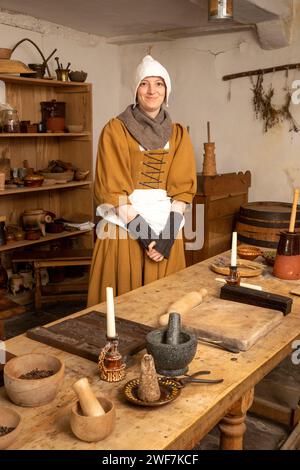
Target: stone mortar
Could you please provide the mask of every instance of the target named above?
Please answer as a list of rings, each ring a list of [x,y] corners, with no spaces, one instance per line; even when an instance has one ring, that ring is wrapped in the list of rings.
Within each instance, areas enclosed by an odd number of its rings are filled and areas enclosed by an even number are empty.
[[[173,377],[183,375],[188,371],[188,365],[195,356],[197,347],[197,337],[192,333],[185,330],[181,330],[179,338],[179,344],[173,345],[164,343],[166,333],[166,329],[162,329],[158,330],[155,330],[147,334],[146,339],[146,346],[148,353],[152,355],[154,359],[156,370],[158,374]]]

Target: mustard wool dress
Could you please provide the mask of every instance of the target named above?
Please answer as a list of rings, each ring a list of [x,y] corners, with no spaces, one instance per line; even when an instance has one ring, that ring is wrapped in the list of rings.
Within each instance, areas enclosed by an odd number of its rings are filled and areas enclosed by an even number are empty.
[[[104,127],[99,140],[94,189],[96,205],[109,204],[115,207],[119,206],[121,197],[122,204],[126,203],[130,204],[128,197],[135,189],[161,189],[166,190],[168,197],[191,204],[196,191],[196,173],[194,153],[190,138],[186,129],[179,124],[173,124],[172,134],[169,143],[169,149],[147,150],[142,151],[139,144],[131,135],[121,120],[114,118]],[[106,287],[112,286],[116,297],[137,288],[185,268],[184,244],[180,234],[174,243],[169,258],[158,263],[150,259],[137,241],[126,234],[124,229],[107,221],[105,237],[97,240],[94,249],[90,275],[88,298],[88,307],[106,300]]]

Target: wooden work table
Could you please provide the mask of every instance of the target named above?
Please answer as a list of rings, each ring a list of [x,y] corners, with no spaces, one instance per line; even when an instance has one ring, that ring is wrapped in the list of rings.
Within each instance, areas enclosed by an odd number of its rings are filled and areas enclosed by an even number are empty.
[[[36,408],[23,408],[13,405],[7,398],[4,388],[0,389],[0,404],[14,408],[23,417],[23,429],[18,438],[10,448],[17,449],[89,449],[130,450],[143,449],[152,450],[175,449],[179,450],[190,449],[219,422],[221,433],[221,449],[241,449],[245,427],[244,422],[247,411],[252,403],[254,386],[290,353],[293,341],[300,337],[300,297],[293,296],[293,311],[283,319],[282,323],[261,339],[248,351],[235,354],[199,343],[197,354],[190,366],[189,372],[205,369],[211,370],[210,378],[224,378],[224,382],[216,385],[198,384],[190,384],[183,388],[179,397],[168,405],[155,408],[139,407],[126,403],[121,393],[124,383],[109,384],[99,380],[96,364],[87,360],[31,340],[22,335],[7,341],[7,350],[17,355],[32,352],[43,352],[56,355],[65,361],[66,371],[63,385],[56,399],[50,404]],[[157,320],[171,302],[188,292],[206,287],[210,295],[218,296],[219,287],[214,278],[219,277],[209,269],[211,259],[190,267],[173,275],[116,298],[116,315],[153,326],[157,326]],[[69,423],[70,408],[76,399],[71,385],[82,376],[88,377],[96,394],[103,393],[115,403],[117,415],[116,427],[110,436],[103,441],[89,444],[79,440],[72,434]],[[269,274],[249,279],[245,282],[263,285],[264,290],[285,295],[300,282],[282,281],[273,277]],[[134,364],[128,367],[125,382],[139,375],[139,356]],[[104,303],[69,316],[74,317],[93,310],[103,311],[105,304]]]

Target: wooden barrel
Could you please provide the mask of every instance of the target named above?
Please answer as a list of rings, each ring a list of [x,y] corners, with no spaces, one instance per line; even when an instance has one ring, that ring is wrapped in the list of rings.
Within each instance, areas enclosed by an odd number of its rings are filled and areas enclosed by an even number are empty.
[[[289,227],[290,217],[292,208],[292,204],[280,202],[274,202],[268,201],[266,202],[254,202],[245,204],[241,206],[236,227],[236,230],[238,234],[238,240],[253,245],[271,248],[277,248],[280,236],[279,235],[281,231],[288,231]],[[300,232],[300,206],[298,205],[295,228],[295,232]]]

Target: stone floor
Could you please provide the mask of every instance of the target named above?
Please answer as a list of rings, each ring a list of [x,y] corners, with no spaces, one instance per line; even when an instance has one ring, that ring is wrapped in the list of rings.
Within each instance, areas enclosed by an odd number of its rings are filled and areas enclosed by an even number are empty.
[[[47,305],[43,305],[43,310],[40,312],[36,312],[32,309],[19,317],[11,319],[5,321],[5,333],[7,339],[23,333],[30,328],[52,322],[67,315],[85,308],[85,302],[66,302],[60,303],[58,302]],[[247,430],[244,439],[244,448],[247,450],[272,450],[279,449],[289,435],[289,430],[283,426],[268,420],[249,415],[246,422]],[[197,450],[216,450],[218,446],[219,431],[216,426],[195,448]]]

